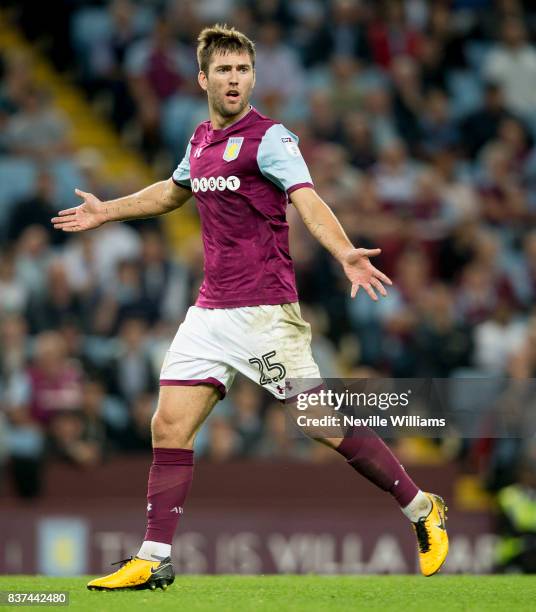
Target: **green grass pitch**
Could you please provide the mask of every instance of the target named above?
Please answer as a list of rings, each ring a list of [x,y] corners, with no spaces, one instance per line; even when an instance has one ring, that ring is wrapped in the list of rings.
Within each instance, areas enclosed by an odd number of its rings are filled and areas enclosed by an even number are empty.
[[[69,591],[70,605],[60,609],[98,612],[165,611],[220,612],[305,612],[392,611],[414,612],[515,610],[523,611],[536,610],[536,576],[439,576],[427,578],[416,576],[215,576],[179,576],[167,591],[107,592],[90,592],[85,587],[88,578],[54,578],[38,576],[0,576],[0,590],[33,591]],[[0,607],[7,610],[14,607]]]

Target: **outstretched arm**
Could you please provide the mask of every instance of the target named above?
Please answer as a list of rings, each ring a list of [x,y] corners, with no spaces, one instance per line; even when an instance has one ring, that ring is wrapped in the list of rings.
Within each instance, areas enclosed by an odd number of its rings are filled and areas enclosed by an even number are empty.
[[[133,194],[120,198],[108,201],[101,201],[92,194],[76,189],[75,193],[84,200],[81,205],[72,208],[61,210],[51,221],[55,228],[67,232],[77,232],[96,228],[107,222],[152,217],[164,214],[182,206],[191,196],[191,191],[184,187],[180,187],[170,179],[155,183]]]
[[[304,187],[291,193],[290,198],[311,233],[341,264],[347,277],[351,283],[351,298],[355,297],[361,286],[374,301],[378,299],[374,289],[382,295],[386,297],[387,293],[382,283],[392,284],[391,280],[371,264],[369,258],[378,255],[382,250],[374,249],[354,248],[335,215],[329,207],[312,188]]]

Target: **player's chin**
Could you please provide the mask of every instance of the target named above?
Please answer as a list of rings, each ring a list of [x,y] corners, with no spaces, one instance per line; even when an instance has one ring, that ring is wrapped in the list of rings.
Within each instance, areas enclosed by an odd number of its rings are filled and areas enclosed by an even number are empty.
[[[245,104],[241,98],[237,97],[238,98],[226,98],[223,105],[225,109],[227,115],[232,116],[240,113],[244,108]]]

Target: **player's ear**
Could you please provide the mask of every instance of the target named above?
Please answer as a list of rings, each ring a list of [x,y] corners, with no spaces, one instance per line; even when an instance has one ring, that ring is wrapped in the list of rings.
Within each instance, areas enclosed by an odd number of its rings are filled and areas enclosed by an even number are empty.
[[[203,71],[199,71],[198,76],[198,82],[203,91],[207,91],[208,86],[206,74]]]

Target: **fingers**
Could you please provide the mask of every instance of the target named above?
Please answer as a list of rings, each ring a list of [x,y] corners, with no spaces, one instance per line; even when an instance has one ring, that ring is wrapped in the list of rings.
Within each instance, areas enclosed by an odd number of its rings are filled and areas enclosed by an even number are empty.
[[[77,232],[81,229],[82,229],[78,221],[68,221],[66,222],[54,223],[54,228],[57,229],[67,231],[72,231],[76,228]]]
[[[73,191],[75,191],[75,194],[84,199],[91,196],[92,194],[85,192],[77,188]]]
[[[393,284],[390,278],[379,270],[377,268],[373,267],[373,271],[375,276],[376,277],[385,283],[389,285]]]
[[[367,283],[363,285],[363,287],[369,296],[373,301],[377,301],[379,299],[378,298],[372,287],[370,283]]]
[[[357,283],[353,283],[351,289],[351,297],[352,299],[355,298],[359,290],[359,284]]]
[[[355,249],[348,255],[347,259],[348,263],[354,263],[359,260],[365,257],[375,257],[381,253],[381,249],[377,248],[376,249],[372,249],[358,248],[360,249]]]
[[[370,284],[374,286],[379,292],[382,296],[386,297],[387,296],[387,292],[386,290],[380,281],[376,278],[372,278],[370,282]]]
[[[379,248],[375,248],[377,249],[360,249],[361,253],[361,255],[364,255],[368,257],[374,257],[380,254],[381,253],[381,249]]]
[[[68,219],[63,219],[68,216],[72,216],[76,215],[77,206],[76,208],[72,208],[59,211],[58,214],[60,216],[52,218],[51,221],[53,223],[63,221]]]
[[[55,226],[68,224],[77,221],[75,215],[68,215],[70,216],[56,217],[55,217],[51,219],[51,223]]]

